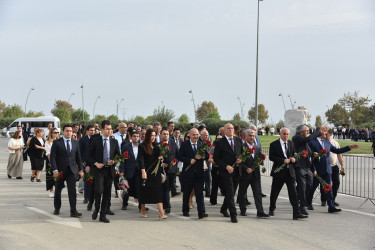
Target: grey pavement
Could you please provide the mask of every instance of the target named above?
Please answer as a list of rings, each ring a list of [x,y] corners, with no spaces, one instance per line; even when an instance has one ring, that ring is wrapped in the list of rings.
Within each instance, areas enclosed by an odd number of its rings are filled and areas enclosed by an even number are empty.
[[[42,183],[30,182],[30,162],[25,162],[23,172],[24,180],[8,179],[6,173],[8,157],[7,146],[8,139],[0,137],[0,249],[116,249],[120,248],[127,249],[375,249],[375,206],[369,201],[358,209],[365,199],[339,194],[337,200],[343,210],[340,214],[329,214],[326,207],[321,207],[318,193],[315,199],[315,211],[309,211],[310,215],[308,219],[296,221],[292,220],[292,209],[287,197],[286,186],[281,191],[274,217],[267,219],[257,219],[251,189],[249,189],[249,201],[253,202],[248,208],[248,217],[238,216],[239,222],[234,224],[220,214],[220,205],[212,206],[206,198],[206,211],[210,217],[202,220],[197,219],[196,206],[190,211],[191,217],[187,218],[182,216],[182,196],[171,197],[172,212],[166,220],[159,220],[156,205],[150,205],[149,218],[141,218],[137,208],[130,204],[127,211],[122,211],[120,201],[112,196],[112,209],[116,214],[108,217],[112,223],[106,224],[91,219],[91,212],[86,210],[86,205],[82,203],[83,197],[78,193],[77,200],[77,210],[83,213],[82,219],[70,218],[67,191],[63,189],[61,215],[53,216],[53,199],[48,197],[48,193],[45,189],[45,174],[42,175]],[[263,192],[269,194],[272,178],[264,175],[262,179]],[[262,201],[266,212],[268,212],[269,195]],[[222,201],[223,197],[219,196],[217,201]]]

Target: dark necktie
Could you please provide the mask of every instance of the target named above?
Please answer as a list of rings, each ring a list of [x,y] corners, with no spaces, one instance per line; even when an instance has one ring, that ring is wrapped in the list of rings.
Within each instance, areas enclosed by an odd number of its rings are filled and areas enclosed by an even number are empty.
[[[68,154],[69,154],[71,150],[70,147],[70,140],[67,140],[67,150]]]
[[[107,140],[109,139],[104,139],[103,158],[103,162],[106,163],[108,162],[108,155]]]
[[[124,135],[121,135],[122,141],[123,143],[124,139]]]
[[[197,151],[196,144],[193,144],[193,149],[195,155]]]
[[[284,142],[285,152],[286,156],[288,156],[288,150],[287,152],[288,147],[287,149],[287,144],[288,143]]]
[[[230,138],[231,143],[230,144],[233,152],[235,152],[234,143],[233,142],[233,138]]]

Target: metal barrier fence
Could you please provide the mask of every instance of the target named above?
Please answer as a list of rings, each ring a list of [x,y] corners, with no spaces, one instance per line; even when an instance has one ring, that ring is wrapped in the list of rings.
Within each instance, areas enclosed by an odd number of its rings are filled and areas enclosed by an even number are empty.
[[[368,156],[363,156],[345,155],[344,153],[343,157],[345,169],[345,176],[340,176],[340,187],[338,191],[340,193],[358,197],[365,198],[365,200],[362,205],[369,200],[375,205],[374,201],[375,199],[375,158]],[[262,151],[267,157],[265,161],[264,168],[265,166],[267,171],[262,176],[270,176],[271,171],[273,162],[269,160],[269,147],[262,147]]]

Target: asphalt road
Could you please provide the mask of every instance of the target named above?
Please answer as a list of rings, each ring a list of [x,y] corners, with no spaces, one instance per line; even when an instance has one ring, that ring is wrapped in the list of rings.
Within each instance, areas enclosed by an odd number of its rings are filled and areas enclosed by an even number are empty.
[[[150,205],[149,218],[141,218],[137,207],[130,205],[126,211],[122,211],[120,201],[112,196],[112,209],[116,214],[108,217],[112,223],[106,224],[96,221],[92,221],[90,212],[86,211],[82,195],[78,194],[77,210],[84,215],[81,219],[70,218],[68,199],[66,189],[63,189],[61,215],[53,216],[53,199],[48,197],[48,193],[45,189],[45,174],[42,175],[42,183],[30,182],[30,163],[25,161],[23,173],[24,180],[8,179],[6,173],[8,157],[7,146],[8,139],[0,137],[0,249],[116,249],[120,248],[127,249],[375,249],[375,207],[369,200],[358,210],[364,199],[339,194],[337,200],[343,210],[340,214],[328,214],[327,208],[319,205],[319,195],[315,200],[315,210],[311,211],[308,219],[296,221],[292,220],[292,209],[287,197],[286,186],[282,191],[278,200],[275,216],[268,219],[256,219],[256,211],[253,204],[248,207],[248,217],[238,216],[239,223],[234,224],[220,214],[220,206],[212,206],[206,199],[206,211],[210,217],[198,221],[196,207],[191,210],[191,218],[182,217],[182,196],[176,196],[171,199],[172,211],[167,220],[159,220],[157,213],[156,205]],[[263,192],[269,194],[272,177],[262,177]],[[263,201],[265,212],[268,212],[269,195]],[[251,190],[249,190],[249,200],[253,203]],[[217,201],[222,201],[223,197],[219,196]]]

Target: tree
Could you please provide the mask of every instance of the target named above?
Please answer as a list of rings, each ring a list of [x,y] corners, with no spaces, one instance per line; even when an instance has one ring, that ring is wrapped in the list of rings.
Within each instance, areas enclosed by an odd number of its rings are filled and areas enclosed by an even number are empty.
[[[187,114],[183,114],[178,118],[178,122],[183,123],[189,123],[189,118]]]
[[[306,115],[307,122],[310,122],[311,116],[311,115],[304,106],[299,106],[298,105],[297,110],[300,110],[305,111]]]
[[[74,110],[73,109],[72,105],[66,101],[60,100],[56,100],[54,108],[51,111],[51,113],[54,114],[54,111],[57,109],[63,108],[66,109],[72,114]]]
[[[280,121],[276,124],[276,128],[282,129],[281,128],[285,127],[284,122],[283,120],[278,120]]]
[[[94,120],[99,121],[107,120],[105,119],[107,118],[103,115],[98,114],[96,115],[95,116]]]
[[[204,101],[198,108],[196,111],[196,116],[198,121],[201,121],[207,118],[207,117],[210,112],[215,111],[218,113],[218,109],[216,107],[213,102],[209,101]]]
[[[140,115],[136,116],[133,120],[133,121],[138,122],[143,122],[145,120],[143,116],[138,116]]]
[[[24,115],[24,113],[21,106],[19,105],[13,104],[15,105],[5,107],[3,111],[3,117],[10,118],[14,118],[23,117]]]
[[[78,122],[82,121],[82,109],[78,108],[80,109],[77,109],[73,111],[71,116],[72,120],[72,122]],[[84,111],[84,117],[85,121],[86,121],[90,120],[90,116],[88,112],[86,111]]]
[[[260,123],[261,124],[265,124],[267,119],[268,119],[269,115],[268,116],[268,111],[263,104],[258,104],[258,120]],[[248,118],[251,123],[254,123],[255,121],[255,106],[248,111]]]
[[[175,116],[173,111],[165,108],[164,104],[161,108],[160,106],[156,109],[154,109],[153,116],[154,116],[154,120],[159,122],[163,125],[168,125],[166,124],[174,118],[174,116]]]
[[[4,115],[3,114],[4,109],[6,108],[6,104],[1,101],[0,102],[0,116]]]
[[[220,120],[220,116],[218,112],[219,111],[211,111],[206,117],[206,119],[210,119],[209,118],[213,119]]]
[[[338,103],[348,111],[350,116],[350,121],[355,125],[356,125],[367,122],[369,117],[365,116],[367,106],[370,102],[372,100],[367,97],[360,97],[359,95],[359,91],[355,91],[354,93],[350,93],[350,92],[345,93],[343,97],[338,100]]]
[[[117,125],[119,121],[119,119],[117,115],[111,114],[113,115],[108,116],[107,118],[113,126]]]
[[[335,126],[339,126],[344,124],[348,124],[349,122],[349,114],[346,109],[341,106],[338,104],[334,104],[331,109],[328,109],[325,113],[326,118],[327,116],[327,121],[335,125]]]
[[[237,114],[234,114],[233,119],[235,121],[241,121],[241,117],[239,113],[235,113]]]
[[[145,119],[147,122],[152,123],[155,121],[155,116],[153,115],[149,115],[151,116],[147,116]]]
[[[26,117],[37,117],[44,116],[44,113],[42,111],[36,112],[37,111],[32,111],[30,110],[26,115]]]
[[[322,126],[322,119],[320,115],[317,115],[316,118],[315,123],[315,127],[319,127]]]
[[[68,109],[64,108],[57,108],[59,109],[55,109],[53,114],[57,117],[59,118],[62,123],[70,122],[71,120],[71,113]]]

